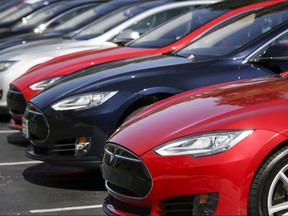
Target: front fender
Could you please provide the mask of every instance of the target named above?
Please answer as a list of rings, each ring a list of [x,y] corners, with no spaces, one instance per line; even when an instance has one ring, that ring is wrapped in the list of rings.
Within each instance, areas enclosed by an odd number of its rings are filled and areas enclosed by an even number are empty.
[[[136,93],[134,93],[138,96],[143,96],[141,97],[155,94],[164,94],[162,93],[170,94],[174,94],[172,95],[180,93],[184,90],[177,89],[179,88],[174,88],[167,86],[158,86],[160,87],[156,86],[158,87],[154,87],[142,89],[142,90]]]

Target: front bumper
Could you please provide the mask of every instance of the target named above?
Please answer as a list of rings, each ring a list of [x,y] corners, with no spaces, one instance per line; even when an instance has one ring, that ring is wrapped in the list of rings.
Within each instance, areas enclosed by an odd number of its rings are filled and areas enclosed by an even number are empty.
[[[101,156],[96,156],[98,155],[92,156],[81,157],[70,156],[66,156],[60,157],[56,155],[52,155],[42,154],[38,151],[34,151],[33,144],[29,145],[25,153],[26,156],[32,159],[42,161],[46,163],[53,164],[68,166],[79,167],[84,167],[99,168],[100,166],[100,162],[102,158]]]
[[[115,150],[114,153],[107,154],[105,151],[101,167],[103,176],[107,190],[109,194],[106,198],[103,204],[103,211],[108,215],[206,215],[247,215],[247,199],[251,182],[253,177],[253,173],[247,174],[247,167],[242,165],[251,163],[251,158],[247,158],[244,152],[236,157],[237,150],[231,155],[225,153],[201,158],[194,158],[188,155],[182,156],[172,156],[162,157],[151,151],[148,152],[138,158],[138,169],[133,168],[131,160],[126,160],[128,154],[134,154],[129,151],[116,155],[120,152]],[[144,179],[144,175],[152,188],[147,188],[146,193],[139,195],[138,190],[134,183]],[[126,178],[121,178],[125,173],[128,177]]]
[[[23,126],[22,131],[23,135],[30,140],[31,144],[26,152],[26,156],[33,159],[43,161],[47,163],[83,166],[97,165],[98,166],[102,159],[103,153],[103,147],[107,138],[107,135],[101,128],[94,124],[94,120],[90,123],[91,117],[87,120],[86,118],[81,119],[81,116],[69,114],[65,115],[65,112],[56,112],[50,108],[48,108],[42,112],[38,108],[31,104],[28,104],[23,119]]]
[[[24,96],[21,91],[14,86],[11,85],[8,91],[7,98],[7,105],[9,110],[9,114],[10,114],[12,118],[8,124],[9,127],[15,129],[21,130],[22,128],[22,119],[27,103]]]

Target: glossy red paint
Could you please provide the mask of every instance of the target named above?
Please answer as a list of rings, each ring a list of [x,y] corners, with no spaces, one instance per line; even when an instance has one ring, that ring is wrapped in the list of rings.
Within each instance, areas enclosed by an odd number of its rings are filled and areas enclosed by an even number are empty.
[[[136,154],[143,162],[149,171],[152,178],[152,189],[145,198],[133,198],[119,195],[108,190],[110,194],[107,199],[108,201],[112,197],[135,206],[139,205],[151,208],[151,215],[160,215],[161,210],[158,206],[167,198],[190,195],[212,193],[216,192],[219,194],[217,207],[213,215],[248,215],[248,200],[251,184],[257,171],[264,161],[288,139],[287,123],[288,119],[287,113],[288,107],[288,89],[287,84],[288,80],[274,77],[264,77],[260,78],[245,80],[206,87],[186,92],[159,102],[150,106],[132,118],[110,137],[107,143],[115,143]],[[251,128],[254,132],[227,151],[207,156],[195,157],[190,155],[172,156],[160,156],[153,150],[167,142],[178,138],[215,131],[236,130],[246,130]],[[126,215],[112,206],[108,207],[109,211],[118,215]]]
[[[205,24],[184,37],[167,46],[159,48],[144,48],[122,47],[111,48],[103,50],[92,50],[69,54],[67,55],[58,57],[38,65],[30,69],[23,75],[11,83],[15,87],[22,92],[26,101],[30,100],[33,96],[39,92],[39,90],[33,90],[29,88],[29,86],[42,80],[49,78],[60,76],[64,76],[75,72],[90,66],[122,59],[129,58],[152,55],[155,54],[161,54],[174,51],[180,49],[199,36],[218,24],[238,14],[240,14],[246,11],[268,6],[284,1],[282,0],[274,0],[272,1],[266,1],[253,4],[233,10]],[[22,126],[10,121],[9,126],[12,128],[18,129]],[[16,118],[19,119],[19,116],[12,115],[12,118]]]

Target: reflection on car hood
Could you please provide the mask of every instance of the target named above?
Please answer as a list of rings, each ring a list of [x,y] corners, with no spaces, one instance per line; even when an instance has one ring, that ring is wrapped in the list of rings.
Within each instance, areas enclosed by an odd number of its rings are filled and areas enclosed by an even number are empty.
[[[87,92],[96,91],[102,88],[117,88],[116,85],[124,79],[129,79],[133,76],[143,76],[144,74],[147,76],[153,74],[166,73],[168,69],[174,72],[174,69],[184,64],[191,63],[191,60],[184,58],[161,55],[155,55],[147,57],[142,57],[122,60],[104,64],[89,68],[67,76],[58,82],[44,90],[38,95],[32,99],[34,103],[42,107],[46,105],[51,105],[48,103],[53,103],[66,97]]]
[[[69,40],[65,40],[58,38],[53,38],[55,39],[50,39],[28,42],[26,45],[24,41],[23,44],[16,45],[0,51],[0,60],[19,60],[20,58],[19,56],[31,55],[35,55],[35,58],[41,55],[48,56],[47,52],[52,53],[53,56],[58,56],[62,54],[62,53],[66,54],[70,52],[74,52],[83,50],[87,49],[91,49],[101,47],[116,47],[117,45],[113,43],[109,42],[100,41],[98,42],[90,40],[81,41]],[[22,51],[25,50],[25,52]]]
[[[256,129],[260,127],[264,129],[268,128],[275,131],[281,131],[286,130],[287,125],[271,124],[273,122],[278,122],[272,114],[277,112],[278,116],[287,116],[288,104],[288,89],[287,80],[274,77],[265,77],[261,78],[233,82],[226,84],[220,84],[216,87],[214,86],[206,87],[186,92],[155,104],[144,110],[121,127],[121,133],[116,132],[110,140],[112,142],[118,143],[127,147],[139,155],[143,154],[159,145],[176,138],[204,132],[230,129]],[[283,113],[283,115],[279,115],[279,111]],[[263,122],[263,116],[265,116],[265,122]],[[138,143],[134,143],[136,139]]]
[[[95,49],[78,52],[74,52],[70,54],[60,56],[45,62],[37,65],[27,71],[24,76],[13,81],[13,85],[17,86],[18,89],[22,90],[35,83],[36,82],[55,76],[64,76],[78,71],[85,68],[116,60],[129,58],[139,56],[151,55],[157,53],[157,49],[151,49],[124,47],[114,47],[101,50],[95,50]]]

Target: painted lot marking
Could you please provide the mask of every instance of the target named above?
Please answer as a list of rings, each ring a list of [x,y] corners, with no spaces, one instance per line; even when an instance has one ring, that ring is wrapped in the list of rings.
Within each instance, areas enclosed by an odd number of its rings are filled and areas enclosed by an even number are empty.
[[[29,164],[33,164],[44,163],[41,161],[25,161],[21,162],[12,162],[0,163],[0,166],[7,166],[22,165]]]
[[[90,205],[88,206],[71,207],[58,208],[48,209],[44,209],[34,210],[30,210],[30,213],[43,213],[54,212],[63,211],[80,210],[87,209],[102,208],[102,205]]]
[[[4,134],[15,133],[19,133],[19,131],[17,130],[2,130],[4,131],[0,131],[0,134]]]

